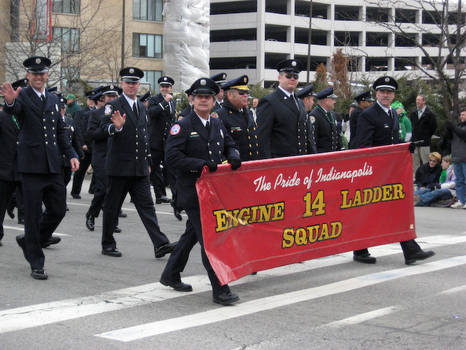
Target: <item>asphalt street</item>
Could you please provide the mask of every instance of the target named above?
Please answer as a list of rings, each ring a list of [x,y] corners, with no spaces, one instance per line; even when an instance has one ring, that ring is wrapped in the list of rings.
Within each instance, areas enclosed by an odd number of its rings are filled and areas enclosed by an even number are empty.
[[[129,217],[120,219],[121,233],[115,236],[123,257],[115,258],[100,255],[101,215],[96,221],[96,230],[92,233],[85,228],[85,213],[92,197],[87,193],[88,183],[86,179],[81,200],[68,198],[69,212],[57,230],[63,242],[45,250],[48,281],[35,281],[29,275],[30,269],[14,239],[24,228],[8,217],[4,220],[5,234],[0,252],[0,350],[43,349],[224,349],[229,350],[254,349],[466,349],[466,210],[435,208],[415,208],[417,241],[425,249],[433,249],[437,254],[427,261],[411,266],[405,266],[399,243],[370,248],[378,260],[374,266],[352,262],[352,253],[341,254],[261,272],[232,283],[232,290],[242,298],[236,306],[222,307],[212,303],[210,286],[202,264],[198,244],[193,250],[182,280],[193,284],[194,292],[178,293],[157,283],[168,258],[155,259],[151,242],[132,204],[127,199],[123,207]],[[171,241],[176,241],[184,230],[186,216],[181,223],[174,218],[169,204],[155,205],[160,225]],[[386,223],[397,218],[381,217]]]

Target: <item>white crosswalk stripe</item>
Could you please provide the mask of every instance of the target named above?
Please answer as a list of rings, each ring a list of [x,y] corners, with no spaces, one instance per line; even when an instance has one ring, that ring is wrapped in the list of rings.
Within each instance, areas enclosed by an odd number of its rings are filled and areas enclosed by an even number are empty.
[[[210,291],[210,286],[207,277],[203,275],[182,278],[185,282],[193,285],[194,293],[178,293],[158,283],[154,283],[112,291],[92,296],[64,300],[4,310],[0,310],[0,334],[15,331],[26,329],[113,311],[117,311],[195,294]],[[288,302],[298,302],[307,298],[327,295],[329,286],[338,287],[331,293],[337,293],[381,282],[414,274],[423,273],[464,263],[465,257],[458,257],[450,259],[437,261],[432,263],[409,267],[404,267],[392,275],[393,271],[367,275],[325,286],[318,287],[307,290],[287,293],[272,297],[249,301],[240,304],[229,310],[221,309],[224,316],[226,312],[234,312],[235,317],[261,311],[265,307],[274,308]],[[352,261],[352,252],[304,262],[261,272],[256,276],[247,276],[231,284],[235,285],[298,273],[335,265],[348,263]],[[439,235],[424,237],[420,241],[425,249],[446,245],[452,245],[466,242],[466,236]],[[378,258],[401,253],[399,243],[371,248],[371,252]],[[220,311],[216,309],[208,312],[206,318],[201,318],[199,314],[185,316],[183,327],[193,327],[192,318],[197,322],[212,322]],[[166,332],[170,332],[183,325],[178,319],[161,321]],[[98,335],[109,339],[114,332]]]
[[[254,300],[239,304],[234,307],[228,308],[221,308],[161,321],[153,322],[103,333],[95,335],[96,336],[123,342],[133,341],[148,337],[227,320],[306,301],[350,291],[356,289],[371,286],[396,279],[437,271],[444,269],[460,266],[466,264],[466,255],[432,262],[412,267],[380,272],[356,277],[317,287],[282,294]]]

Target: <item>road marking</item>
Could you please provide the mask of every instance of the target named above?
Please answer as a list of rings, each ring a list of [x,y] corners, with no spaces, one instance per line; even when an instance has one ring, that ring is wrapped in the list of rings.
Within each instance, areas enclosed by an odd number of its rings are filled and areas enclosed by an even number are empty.
[[[360,314],[340,320],[329,323],[324,325],[316,328],[330,327],[333,328],[345,327],[344,326],[359,324],[376,318],[385,316],[398,311],[402,310],[402,306],[391,306],[389,307],[380,309]]]
[[[95,335],[99,337],[124,342],[129,342],[149,337],[214,323],[294,304],[358,289],[405,277],[428,273],[459,266],[466,264],[466,255],[436,261],[406,268],[384,271],[352,278],[320,286],[258,299],[238,304],[233,307],[222,307],[207,311],[160,321],[152,322],[140,325],[107,332]]]
[[[180,293],[163,286],[159,283],[153,283],[112,291],[96,295],[46,303],[4,310],[0,310],[0,334],[3,333],[35,327],[97,314],[129,308],[210,291],[210,284],[206,275],[197,275],[182,278],[184,282],[193,285],[194,292],[188,293]],[[316,269],[352,262],[352,252],[332,256],[306,261],[301,263],[284,266],[260,272],[254,276],[246,276],[230,285],[236,285],[304,272]],[[431,248],[436,246],[454,244],[466,242],[466,236],[442,235],[444,236],[431,236],[423,238],[423,248]],[[371,253],[378,257],[400,254],[401,250],[399,244],[397,243],[371,248]]]
[[[436,295],[448,295],[452,294],[466,291],[466,285],[462,285],[464,286],[461,286],[449,289],[441,292]]]
[[[6,225],[2,226],[7,229],[16,230],[16,231],[20,231],[24,232],[24,227],[8,226],[4,226]],[[71,235],[69,234],[54,232],[53,235],[65,237],[71,237]]]

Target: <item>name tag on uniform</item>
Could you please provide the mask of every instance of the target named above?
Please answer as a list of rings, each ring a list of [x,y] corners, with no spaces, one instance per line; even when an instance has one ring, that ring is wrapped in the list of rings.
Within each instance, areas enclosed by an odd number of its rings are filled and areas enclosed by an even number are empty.
[[[241,127],[231,127],[231,131],[234,132],[240,132],[242,130]]]
[[[196,132],[194,131],[190,133],[190,137],[199,137],[199,134]]]
[[[390,126],[388,124],[384,124],[384,128],[389,128]]]

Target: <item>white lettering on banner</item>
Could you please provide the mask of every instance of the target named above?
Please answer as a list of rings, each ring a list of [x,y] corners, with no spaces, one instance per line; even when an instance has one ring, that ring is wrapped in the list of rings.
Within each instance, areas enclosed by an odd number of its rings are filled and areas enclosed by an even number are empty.
[[[317,177],[314,183],[334,181],[350,179],[352,184],[356,178],[370,176],[374,174],[372,166],[365,162],[362,168],[345,170],[337,170],[333,165],[329,171],[325,172],[323,168],[319,168],[317,172]],[[299,186],[304,185],[309,190],[313,182],[314,169],[311,169],[309,175],[305,176],[303,181],[301,181],[301,177],[296,170],[293,175],[287,176],[280,172],[276,177],[273,187],[273,190]],[[255,192],[263,192],[272,190],[272,183],[267,180],[265,174],[253,180],[253,183],[255,187]]]

